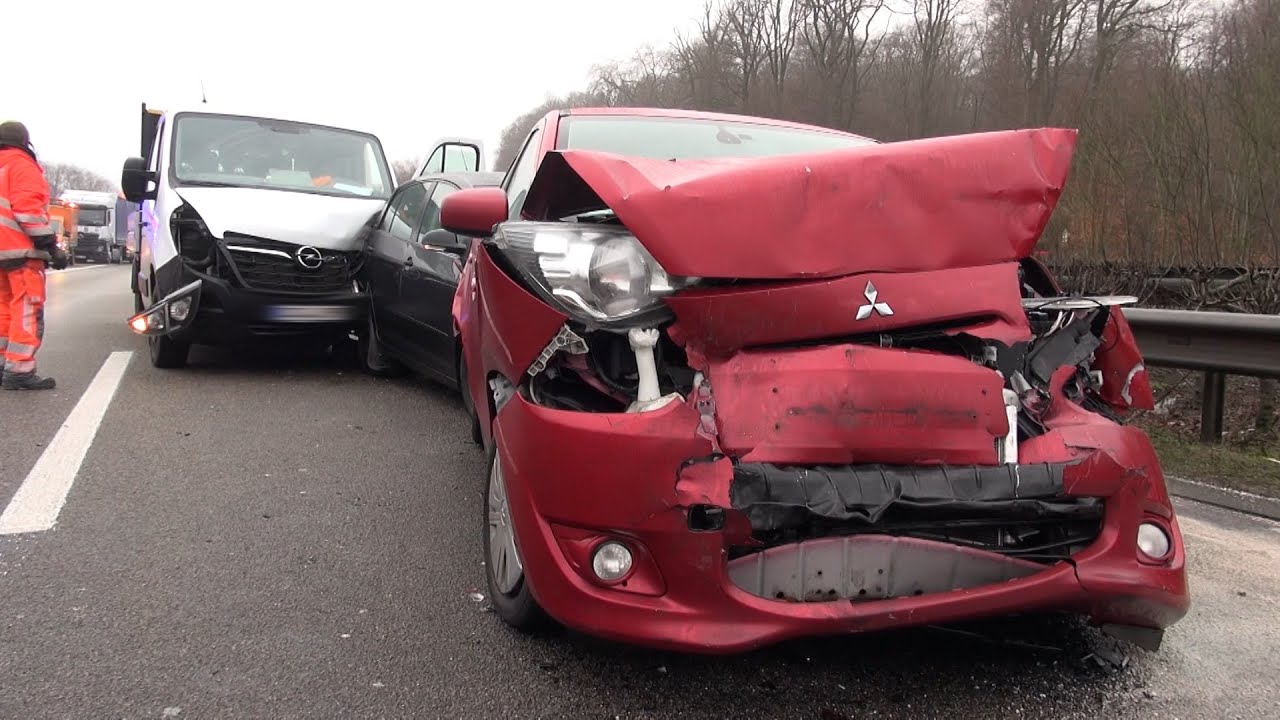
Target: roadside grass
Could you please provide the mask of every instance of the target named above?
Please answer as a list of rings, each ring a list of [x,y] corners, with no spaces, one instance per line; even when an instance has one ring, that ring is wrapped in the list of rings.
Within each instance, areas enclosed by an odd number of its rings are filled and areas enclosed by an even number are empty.
[[[1280,497],[1280,447],[1264,448],[1255,446],[1207,445],[1178,435],[1157,425],[1146,427],[1166,475],[1213,484],[1222,487],[1273,497]]]
[[[1274,432],[1261,436],[1253,430],[1253,423],[1259,407],[1258,382],[1255,378],[1228,377],[1224,419],[1224,437],[1219,445],[1204,444],[1199,441],[1201,374],[1164,369],[1152,369],[1151,376],[1159,411],[1136,414],[1131,422],[1147,431],[1160,458],[1165,474],[1271,497],[1280,497],[1280,435]]]

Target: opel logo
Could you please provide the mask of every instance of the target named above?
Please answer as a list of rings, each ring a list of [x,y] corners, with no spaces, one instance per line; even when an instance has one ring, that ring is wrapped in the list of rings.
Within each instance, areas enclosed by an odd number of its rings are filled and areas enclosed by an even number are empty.
[[[313,270],[320,268],[324,259],[322,253],[314,247],[306,246],[296,250],[296,259],[299,264],[305,268]]]

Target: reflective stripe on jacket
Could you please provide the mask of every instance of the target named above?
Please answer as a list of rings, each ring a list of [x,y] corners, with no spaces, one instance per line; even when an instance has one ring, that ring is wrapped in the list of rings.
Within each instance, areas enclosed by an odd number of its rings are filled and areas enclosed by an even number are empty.
[[[20,259],[49,259],[49,254],[37,247],[48,247],[56,238],[47,213],[50,192],[43,171],[31,156],[16,147],[0,147],[0,261]]]

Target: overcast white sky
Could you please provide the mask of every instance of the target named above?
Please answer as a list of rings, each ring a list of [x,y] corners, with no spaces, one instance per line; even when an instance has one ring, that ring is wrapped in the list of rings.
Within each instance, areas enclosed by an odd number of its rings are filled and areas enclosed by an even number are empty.
[[[66,0],[50,3],[4,1],[4,54],[11,66],[0,94],[0,118],[26,122],[42,161],[78,163],[117,181],[124,158],[138,153],[140,102],[159,108],[199,101],[202,78],[210,101],[369,131],[380,136],[390,160],[424,154],[434,139],[449,134],[483,138],[491,161],[501,130],[518,115],[553,95],[584,87],[593,64],[627,58],[643,44],[664,45],[695,22],[701,3],[695,0],[405,0],[311,1],[283,0]]]

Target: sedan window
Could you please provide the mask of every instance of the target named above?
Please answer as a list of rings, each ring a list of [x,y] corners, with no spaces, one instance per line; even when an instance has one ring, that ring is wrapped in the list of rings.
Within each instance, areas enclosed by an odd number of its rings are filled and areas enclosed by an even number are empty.
[[[427,195],[427,187],[420,183],[415,183],[404,189],[401,193],[393,202],[390,212],[386,229],[393,237],[408,242],[412,240],[415,228],[421,215]]]
[[[459,188],[445,182],[438,182],[426,206],[422,221],[418,231],[416,242],[422,244],[427,233],[442,228],[441,217],[441,208],[444,198]]]

